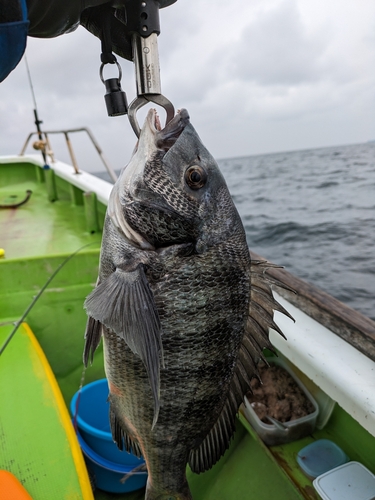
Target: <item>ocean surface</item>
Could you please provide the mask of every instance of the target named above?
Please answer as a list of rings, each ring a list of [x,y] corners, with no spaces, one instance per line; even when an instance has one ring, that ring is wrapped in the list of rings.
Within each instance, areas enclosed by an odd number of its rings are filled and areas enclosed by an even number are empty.
[[[273,262],[284,266],[286,270],[320,288],[365,315],[375,320],[375,142],[360,144],[217,160],[242,219],[246,232],[248,244],[252,250]]]

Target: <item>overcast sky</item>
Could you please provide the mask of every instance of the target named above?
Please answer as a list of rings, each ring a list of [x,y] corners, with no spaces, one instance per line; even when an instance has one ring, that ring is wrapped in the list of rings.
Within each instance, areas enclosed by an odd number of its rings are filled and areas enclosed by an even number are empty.
[[[163,93],[178,108],[187,108],[193,124],[207,147],[216,158],[222,158],[363,142],[375,139],[375,1],[368,0],[178,0],[176,4],[160,11],[162,34],[158,38]],[[99,78],[100,41],[82,27],[73,33],[53,39],[28,39],[27,54],[40,116],[46,129],[90,127],[113,167],[118,169],[128,162],[136,140],[126,117],[107,118],[103,95],[105,90]],[[33,130],[33,103],[27,77],[25,62],[21,61],[19,65],[0,86],[0,154],[18,153],[28,133]],[[72,138],[80,166],[89,170],[103,170],[83,135]],[[118,58],[123,70],[122,85],[130,102],[135,96],[134,69],[131,62]],[[61,141],[54,138],[52,145],[57,156],[66,161],[67,155]],[[138,116],[141,122],[144,114],[139,112]]]

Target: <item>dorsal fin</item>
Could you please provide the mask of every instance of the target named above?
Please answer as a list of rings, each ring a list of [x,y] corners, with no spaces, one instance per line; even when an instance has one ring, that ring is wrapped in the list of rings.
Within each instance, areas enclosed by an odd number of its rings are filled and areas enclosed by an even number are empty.
[[[250,384],[253,377],[259,378],[257,366],[261,359],[267,362],[263,356],[262,351],[266,348],[273,350],[269,337],[269,327],[284,335],[273,320],[273,312],[277,310],[293,319],[287,311],[274,299],[270,284],[280,284],[265,274],[268,267],[279,267],[264,261],[251,261],[251,285],[249,315],[247,319],[243,339],[238,354],[236,365],[230,385],[227,399],[219,417],[198,448],[190,451],[189,464],[193,472],[200,473],[210,469],[220,458],[228,448],[235,431],[235,421],[236,415],[246,393],[251,390]]]

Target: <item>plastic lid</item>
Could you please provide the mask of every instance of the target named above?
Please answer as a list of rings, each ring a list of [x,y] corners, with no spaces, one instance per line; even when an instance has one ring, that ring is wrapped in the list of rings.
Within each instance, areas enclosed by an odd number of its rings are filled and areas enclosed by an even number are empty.
[[[345,464],[320,476],[313,481],[313,485],[323,500],[370,500],[375,498],[375,476],[365,467],[360,463],[352,461]]]
[[[348,458],[341,448],[331,441],[327,439],[320,439],[310,444],[299,451],[297,457],[297,462],[304,472],[310,477],[315,478],[320,475],[343,464],[348,461]]]

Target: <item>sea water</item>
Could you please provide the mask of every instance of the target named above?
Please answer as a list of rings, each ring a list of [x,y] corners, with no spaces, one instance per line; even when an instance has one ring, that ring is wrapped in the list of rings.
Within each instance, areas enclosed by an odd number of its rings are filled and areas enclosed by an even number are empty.
[[[363,314],[375,320],[375,142],[368,143],[217,160],[242,219],[246,232],[249,248],[274,263],[284,266],[286,270],[318,287]]]
[[[273,262],[284,266],[286,270],[320,288],[368,317],[375,319],[375,143],[369,143],[289,152],[220,160],[219,164],[244,224],[249,248]]]

